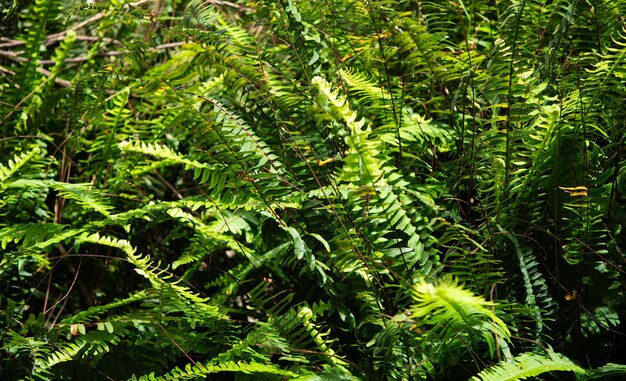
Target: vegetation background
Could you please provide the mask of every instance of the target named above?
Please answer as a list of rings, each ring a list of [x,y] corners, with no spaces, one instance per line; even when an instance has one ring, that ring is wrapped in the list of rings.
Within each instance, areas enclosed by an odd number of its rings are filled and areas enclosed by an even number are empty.
[[[155,380],[211,379],[418,380],[626,379],[625,291],[626,155],[626,0],[493,1],[279,0],[162,0],[156,1],[0,0],[0,379]]]

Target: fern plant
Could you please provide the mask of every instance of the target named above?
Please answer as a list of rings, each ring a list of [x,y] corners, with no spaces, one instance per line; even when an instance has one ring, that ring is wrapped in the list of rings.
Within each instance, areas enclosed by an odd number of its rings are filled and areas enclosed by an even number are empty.
[[[545,377],[552,371],[572,371],[583,380],[623,374],[624,264],[624,85],[624,2],[537,1],[395,2],[372,0],[217,2],[196,1],[63,3],[47,0],[16,4],[0,0],[3,36],[0,40],[0,249],[0,374],[2,379],[248,379],[373,380],[436,379],[443,380]]]

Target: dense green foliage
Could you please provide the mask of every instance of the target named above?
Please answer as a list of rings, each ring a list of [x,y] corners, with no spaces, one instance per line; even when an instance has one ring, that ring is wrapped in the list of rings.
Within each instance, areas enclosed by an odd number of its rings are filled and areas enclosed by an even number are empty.
[[[205,1],[190,0],[78,2],[54,0],[0,1],[0,379],[180,380],[184,379],[433,380],[620,379],[626,375],[625,292],[626,130],[626,1],[417,1],[353,0]]]

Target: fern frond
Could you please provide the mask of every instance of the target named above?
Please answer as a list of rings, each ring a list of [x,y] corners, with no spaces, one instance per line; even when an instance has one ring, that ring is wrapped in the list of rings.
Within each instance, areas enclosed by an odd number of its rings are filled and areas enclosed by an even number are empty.
[[[116,334],[106,331],[94,330],[87,333],[86,328],[82,325],[78,325],[77,329],[82,335],[72,342],[59,344],[57,349],[45,357],[45,359],[39,359],[34,363],[33,375],[41,377],[46,375],[53,367],[64,362],[75,361],[79,359],[84,355],[95,356],[99,356],[112,350],[111,346],[117,345],[120,341],[120,337]]]
[[[138,380],[152,381],[187,380],[194,380],[200,377],[204,378],[211,374],[225,372],[240,372],[244,374],[254,374],[258,375],[265,374],[269,374],[293,378],[297,377],[297,373],[281,369],[274,365],[258,363],[232,362],[223,362],[225,363],[211,364],[212,363],[204,364],[200,363],[188,364],[184,369],[176,368],[165,375],[157,376],[153,373],[149,375],[145,375],[138,378]]]
[[[321,77],[315,77],[312,82],[318,89],[321,96],[320,103],[330,115],[346,124],[347,129],[342,135],[350,151],[345,158],[340,179],[350,185],[349,192],[353,194],[355,203],[354,210],[362,213],[363,207],[363,195],[376,199],[371,211],[378,223],[382,224],[389,228],[394,228],[406,234],[409,238],[406,243],[409,249],[397,247],[388,252],[397,253],[406,260],[407,265],[411,267],[418,263],[424,267],[423,271],[427,273],[432,265],[429,256],[429,251],[425,250],[425,243],[419,235],[419,230],[425,229],[413,223],[396,189],[402,187],[405,183],[392,167],[386,166],[377,156],[381,150],[378,142],[369,139],[371,128],[366,123],[364,119],[357,120],[357,113],[351,109],[346,97],[339,95],[337,90],[333,91],[329,83]],[[378,242],[386,242],[386,238]]]
[[[21,179],[7,184],[7,188],[43,188],[41,189],[51,188],[57,191],[59,196],[68,199],[76,201],[80,205],[86,208],[96,211],[106,217],[111,217],[111,211],[113,208],[101,194],[98,190],[92,188],[92,184],[73,184],[47,180],[35,180]]]
[[[604,379],[609,380],[614,380],[616,381],[626,376],[626,365],[622,364],[616,364],[610,363],[601,367],[587,370],[583,374],[579,374],[577,379],[582,381],[593,380],[600,380]]]
[[[135,152],[153,156],[163,160],[167,160],[167,162],[162,162],[161,165],[169,163],[184,164],[186,169],[194,169],[194,177],[200,178],[201,182],[205,182],[211,173],[209,172],[215,168],[208,164],[199,162],[195,160],[189,160],[182,155],[166,147],[153,143],[135,142],[126,141],[119,143],[119,147],[122,151],[131,152]]]
[[[524,353],[514,358],[514,361],[508,362],[501,362],[496,365],[487,368],[471,379],[473,381],[510,381],[521,380],[540,375],[544,373],[556,371],[571,371],[582,375],[586,371],[561,354],[548,350],[545,354],[533,353]]]
[[[439,284],[435,285],[422,280],[419,284],[414,287],[414,298],[417,303],[412,308],[412,314],[427,324],[435,326],[442,325],[454,325],[458,328],[463,327],[470,329],[475,329],[477,324],[481,325],[485,322],[489,323],[490,330],[506,339],[510,338],[510,331],[504,322],[493,311],[494,304],[462,288],[454,279],[441,280]]]
[[[546,281],[539,270],[539,265],[531,250],[526,250],[520,247],[518,240],[510,234],[505,235],[513,244],[514,250],[517,257],[520,271],[525,291],[524,294],[524,299],[526,306],[530,308],[534,315],[534,320],[536,328],[533,332],[538,339],[544,329],[545,321],[552,317],[556,308],[555,302],[549,293]],[[513,280],[517,277],[513,276]]]
[[[78,239],[79,242],[87,242],[117,248],[121,250],[125,253],[127,258],[136,268],[136,272],[146,278],[156,289],[169,291],[173,291],[175,295],[185,302],[190,304],[188,312],[192,312],[202,320],[221,319],[226,318],[219,311],[219,307],[208,304],[208,299],[201,297],[190,291],[188,287],[179,285],[177,281],[171,281],[171,275],[163,276],[164,271],[157,266],[146,256],[135,254],[137,250],[127,240],[119,239],[108,236],[102,236],[98,233],[93,234],[83,233]]]
[[[365,96],[365,100],[369,98],[371,102],[377,102],[381,100],[386,100],[391,98],[384,88],[381,88],[378,84],[374,83],[364,74],[358,72],[353,69],[342,69],[338,73],[348,85],[350,89],[356,92],[356,94],[361,94]]]
[[[12,176],[23,166],[30,160],[40,153],[41,151],[38,147],[34,147],[29,150],[20,154],[16,154],[7,164],[0,164],[0,186],[5,187],[6,185],[4,184],[7,179]]]

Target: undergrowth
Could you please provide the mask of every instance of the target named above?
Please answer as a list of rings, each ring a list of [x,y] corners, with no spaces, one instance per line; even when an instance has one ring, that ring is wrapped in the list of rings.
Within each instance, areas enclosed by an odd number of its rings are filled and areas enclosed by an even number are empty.
[[[201,2],[194,0],[77,2],[0,0],[0,121],[0,375],[1,379],[160,380],[204,379],[401,380],[514,380],[537,376],[547,379],[619,379],[625,375],[624,298],[625,151],[626,39],[626,1],[518,1],[422,2],[371,0]]]

